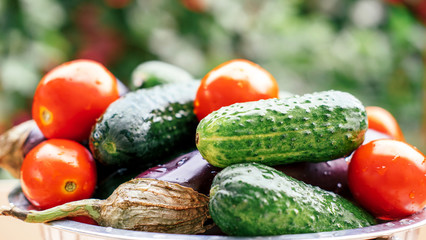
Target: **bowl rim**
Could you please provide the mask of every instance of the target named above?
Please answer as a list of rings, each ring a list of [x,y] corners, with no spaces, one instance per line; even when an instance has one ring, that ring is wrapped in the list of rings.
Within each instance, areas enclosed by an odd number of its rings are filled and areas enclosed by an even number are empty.
[[[43,225],[63,231],[72,232],[89,236],[93,236],[102,237],[106,239],[129,240],[164,240],[230,240],[257,240],[261,239],[276,240],[324,239],[337,240],[374,239],[372,238],[388,237],[400,233],[408,232],[419,228],[426,225],[426,208],[421,211],[402,219],[398,220],[381,223],[367,227],[354,229],[314,233],[294,234],[271,236],[241,237],[216,235],[192,235],[180,234],[160,233],[126,230],[87,224],[70,220],[58,220],[43,224]],[[9,203],[23,209],[28,210],[31,205],[25,197],[19,184],[8,194]]]

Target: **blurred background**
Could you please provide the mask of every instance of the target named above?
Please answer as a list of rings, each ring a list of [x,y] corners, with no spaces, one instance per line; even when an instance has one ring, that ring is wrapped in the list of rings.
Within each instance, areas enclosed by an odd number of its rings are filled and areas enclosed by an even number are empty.
[[[207,72],[220,63],[235,58],[246,58],[259,64],[273,74],[278,81],[281,90],[298,94],[331,89],[347,91],[359,98],[364,104],[380,106],[390,111],[399,122],[408,142],[426,153],[426,118],[425,76],[426,54],[426,0],[297,0],[275,1],[241,0],[60,0],[0,0],[0,133],[17,124],[30,118],[32,97],[38,82],[48,70],[66,61],[78,58],[94,59],[102,63],[127,85],[134,67],[147,60],[160,60],[174,64],[185,69],[198,78],[202,78]]]

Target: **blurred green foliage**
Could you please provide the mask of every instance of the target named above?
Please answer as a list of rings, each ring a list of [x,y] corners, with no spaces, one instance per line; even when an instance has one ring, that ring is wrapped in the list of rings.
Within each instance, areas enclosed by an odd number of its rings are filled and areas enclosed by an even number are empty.
[[[30,116],[31,99],[38,82],[45,72],[63,62],[78,58],[90,58],[103,62],[123,83],[128,83],[132,70],[143,61],[157,59],[182,67],[198,78],[202,78],[210,69],[223,62],[235,58],[246,58],[259,64],[272,73],[279,82],[280,89],[298,94],[329,89],[337,89],[350,92],[361,99],[365,105],[377,105],[388,109],[399,121],[408,141],[426,151],[420,140],[420,133],[423,110],[423,83],[425,76],[425,64],[422,58],[426,45],[426,30],[404,6],[391,5],[379,0],[302,0],[273,1],[239,0],[197,0],[205,4],[201,10],[195,11],[176,0],[72,0],[2,0],[0,4],[0,132],[15,123]],[[114,2],[123,4],[120,8],[110,6]]]

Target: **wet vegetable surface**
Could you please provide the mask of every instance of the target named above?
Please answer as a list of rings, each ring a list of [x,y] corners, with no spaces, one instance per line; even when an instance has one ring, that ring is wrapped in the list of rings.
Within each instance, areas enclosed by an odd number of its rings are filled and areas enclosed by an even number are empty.
[[[214,179],[210,193],[210,213],[215,223],[227,234],[238,236],[263,236],[317,232],[332,231],[365,227],[375,224],[374,218],[365,211],[339,195],[321,189],[294,179],[268,166],[256,163],[243,163],[230,166],[221,171]]]
[[[195,91],[200,83],[194,81],[184,84],[171,84],[163,85],[128,93],[123,97],[111,104],[101,117],[97,121],[91,132],[90,141],[90,148],[95,158],[103,164],[121,167],[129,166],[148,167],[158,164],[157,160],[174,154],[185,148],[194,144],[195,129],[198,122],[193,112],[193,100],[195,96]]]
[[[203,118],[198,125],[196,135],[196,144],[197,148],[205,159],[214,166],[223,167],[242,162],[256,162],[271,166],[296,162],[321,162],[347,156],[362,144],[367,126],[367,119],[364,107],[358,99],[349,93],[331,90],[281,99],[271,99],[239,103],[220,108]]]
[[[203,194],[208,194],[214,177],[221,169],[210,165],[201,155],[197,150],[196,150],[179,157],[165,164],[162,164],[155,167],[151,168],[137,176],[139,178],[153,178],[166,181],[177,183],[183,186],[189,187]]]

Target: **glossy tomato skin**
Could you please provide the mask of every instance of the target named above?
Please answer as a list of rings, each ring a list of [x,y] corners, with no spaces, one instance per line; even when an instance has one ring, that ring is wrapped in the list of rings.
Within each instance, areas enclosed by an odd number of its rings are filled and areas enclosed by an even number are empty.
[[[379,139],[361,146],[354,153],[350,162],[348,170],[348,184],[355,200],[379,219],[388,220],[394,220],[406,217],[422,209],[426,206],[426,160],[424,155],[414,147],[404,142],[391,139]]]
[[[38,85],[34,95],[32,110],[32,115],[38,126],[46,138],[61,138],[79,141],[86,140],[90,134],[91,128],[95,124],[96,120],[112,102],[119,98],[119,94],[116,77],[100,63],[90,60],[79,59],[65,63],[53,69],[44,76]]]
[[[230,105],[234,103],[261,100],[259,99],[277,98],[279,90],[278,85],[274,77],[267,71],[258,65],[250,61],[242,59],[233,59],[218,66],[205,75],[201,82],[199,89],[198,89],[194,103],[194,111],[199,121],[213,111],[217,110],[222,107]]]
[[[75,141],[62,139],[50,139],[41,143],[34,148],[26,155],[21,168],[21,184],[23,193],[34,206],[40,209],[46,209],[68,202],[87,198],[91,197],[95,189],[97,176],[96,165],[91,153],[83,146]]]
[[[366,109],[369,127],[369,128],[386,134],[397,140],[404,141],[406,140],[399,125],[397,121],[391,113],[385,109],[381,107],[375,106],[367,106]]]

